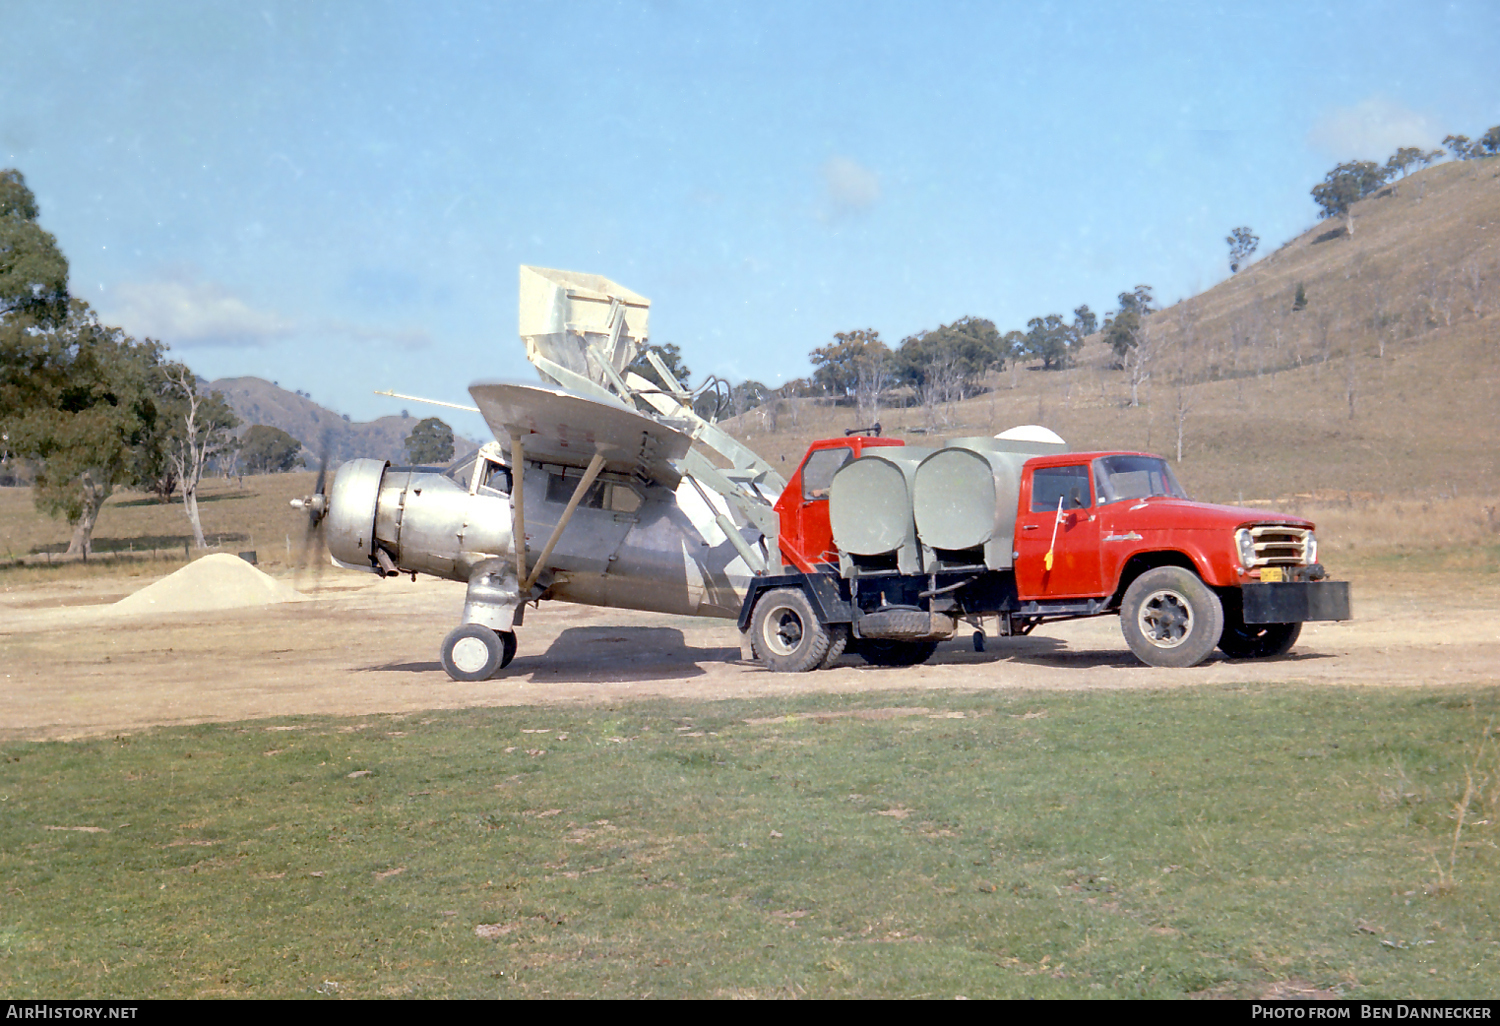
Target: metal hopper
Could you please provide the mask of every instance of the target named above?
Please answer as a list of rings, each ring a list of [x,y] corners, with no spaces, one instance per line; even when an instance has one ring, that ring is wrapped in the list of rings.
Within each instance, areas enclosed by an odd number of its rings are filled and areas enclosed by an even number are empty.
[[[650,300],[600,275],[525,266],[520,267],[519,330],[527,349],[528,357],[547,381],[597,399],[603,398],[624,406],[618,396],[628,394],[621,375],[647,343]]]

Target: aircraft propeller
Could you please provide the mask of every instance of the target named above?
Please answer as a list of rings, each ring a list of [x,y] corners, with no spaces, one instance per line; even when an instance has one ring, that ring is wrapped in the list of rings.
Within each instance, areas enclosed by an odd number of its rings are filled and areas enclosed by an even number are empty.
[[[292,506],[306,511],[307,518],[294,573],[294,586],[299,588],[301,574],[311,562],[315,562],[314,581],[314,593],[320,590],[323,567],[327,560],[322,528],[329,506],[326,486],[330,459],[330,435],[325,431],[322,442],[320,462],[313,494],[291,501]]]

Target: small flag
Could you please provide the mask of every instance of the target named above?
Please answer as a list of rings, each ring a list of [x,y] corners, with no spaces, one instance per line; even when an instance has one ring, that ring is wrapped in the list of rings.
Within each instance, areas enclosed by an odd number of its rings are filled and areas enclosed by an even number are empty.
[[[1060,495],[1057,512],[1054,522],[1054,529],[1048,551],[1045,556],[1044,563],[1044,570],[1050,572],[1053,566],[1055,543],[1057,531],[1062,519],[1063,499]]]

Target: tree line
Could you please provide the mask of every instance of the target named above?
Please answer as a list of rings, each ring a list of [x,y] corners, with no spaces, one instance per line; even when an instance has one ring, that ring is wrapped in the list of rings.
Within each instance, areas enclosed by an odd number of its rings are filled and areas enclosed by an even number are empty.
[[[1318,206],[1320,219],[1344,217],[1346,234],[1353,236],[1355,228],[1352,209],[1355,203],[1374,194],[1397,178],[1405,178],[1412,169],[1429,166],[1447,154],[1458,160],[1471,160],[1500,154],[1500,124],[1489,128],[1478,140],[1472,141],[1466,136],[1451,134],[1444,138],[1442,147],[1427,152],[1418,147],[1399,147],[1383,165],[1370,161],[1348,161],[1338,165],[1326,174],[1323,181],[1312,188],[1311,195]]]

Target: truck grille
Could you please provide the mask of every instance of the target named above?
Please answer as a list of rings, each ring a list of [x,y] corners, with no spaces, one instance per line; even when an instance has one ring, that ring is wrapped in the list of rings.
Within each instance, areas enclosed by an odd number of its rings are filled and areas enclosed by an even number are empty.
[[[1305,529],[1281,525],[1262,525],[1249,528],[1254,544],[1255,558],[1248,568],[1270,566],[1300,566],[1308,562],[1307,555],[1308,538],[1311,532]]]

